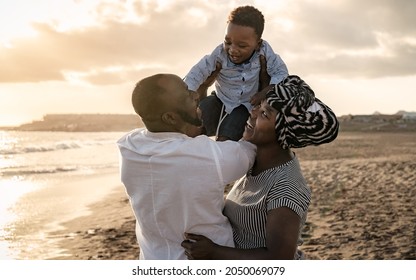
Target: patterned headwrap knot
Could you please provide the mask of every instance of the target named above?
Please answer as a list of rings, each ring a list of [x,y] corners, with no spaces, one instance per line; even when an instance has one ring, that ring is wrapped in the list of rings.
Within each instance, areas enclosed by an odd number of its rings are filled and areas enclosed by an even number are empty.
[[[279,144],[285,149],[290,148],[298,148],[310,145],[318,145],[331,142],[337,137],[339,124],[335,115],[330,108],[320,101],[315,95],[312,89],[299,77],[295,75],[290,75],[285,79],[274,87],[274,89],[268,92],[266,98],[266,102],[272,107],[277,110],[277,114],[275,124],[275,130]]]

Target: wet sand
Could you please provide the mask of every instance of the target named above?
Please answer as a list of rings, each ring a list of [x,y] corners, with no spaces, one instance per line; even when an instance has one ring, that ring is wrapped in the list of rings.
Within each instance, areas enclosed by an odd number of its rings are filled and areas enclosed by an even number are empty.
[[[316,147],[309,147],[295,151],[299,158],[305,176],[313,191],[312,200],[308,215],[308,219],[304,234],[305,243],[301,247],[309,259],[332,260],[373,260],[377,259],[392,260],[416,259],[416,133],[374,133],[340,132],[339,137],[332,143]],[[91,215],[81,217],[62,224],[65,228],[53,233],[54,237],[62,239],[59,243],[64,253],[52,259],[87,260],[91,259],[110,260],[137,260],[139,251],[134,232],[134,218],[123,188],[121,184],[113,193],[101,201],[90,206]]]
[[[21,186],[31,190],[24,193],[12,207],[1,213],[1,218],[5,221],[0,229],[0,259],[35,260],[53,258],[61,254],[62,249],[56,244],[68,234],[49,234],[60,229],[64,232],[68,229],[61,224],[83,216],[89,217],[93,210],[89,205],[96,202],[105,200],[110,192],[120,185],[118,168],[102,170],[99,174],[80,174],[48,176],[43,177],[33,182],[29,180],[23,182]]]

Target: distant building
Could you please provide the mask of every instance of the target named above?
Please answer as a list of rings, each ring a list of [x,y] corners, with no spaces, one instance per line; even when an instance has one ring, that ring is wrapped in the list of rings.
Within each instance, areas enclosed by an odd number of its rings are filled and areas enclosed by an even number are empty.
[[[404,112],[402,115],[402,119],[405,120],[416,120],[416,112]]]
[[[416,112],[406,112],[402,111],[398,113],[391,115],[384,114],[360,115],[347,115],[339,117],[340,127],[341,131],[377,131],[381,132],[402,131],[416,132]]]

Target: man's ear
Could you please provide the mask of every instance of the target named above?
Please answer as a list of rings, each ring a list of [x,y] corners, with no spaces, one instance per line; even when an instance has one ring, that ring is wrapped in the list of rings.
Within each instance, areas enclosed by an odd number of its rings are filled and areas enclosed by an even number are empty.
[[[162,114],[162,121],[167,124],[171,125],[175,125],[177,122],[176,118],[176,114],[173,112],[166,112]]]

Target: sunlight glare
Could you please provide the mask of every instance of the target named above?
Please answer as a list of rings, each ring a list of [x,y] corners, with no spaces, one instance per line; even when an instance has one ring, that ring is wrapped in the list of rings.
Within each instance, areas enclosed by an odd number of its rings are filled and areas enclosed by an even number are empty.
[[[0,12],[0,46],[8,48],[12,47],[11,39],[22,37],[32,37],[36,35],[36,32],[31,28],[30,23],[34,20],[33,16],[34,16],[30,8],[22,9],[18,6],[22,5],[21,1],[8,1],[7,5],[2,5]]]
[[[0,11],[0,47],[13,48],[13,40],[19,38],[34,37],[37,33],[34,24],[39,23],[47,24],[60,32],[76,29],[80,29],[99,25],[108,20],[116,20],[122,22],[130,22],[139,23],[144,20],[134,13],[133,1],[113,2],[104,2],[100,0],[79,1],[65,0],[56,1],[46,0],[30,1],[20,0],[6,1],[8,5],[2,5]]]
[[[12,212],[10,208],[17,202],[20,197],[27,193],[32,191],[38,187],[37,185],[30,181],[25,180],[19,176],[15,176],[11,178],[4,180],[0,180],[0,228],[3,228],[4,225],[12,221],[15,217],[15,213]]]

